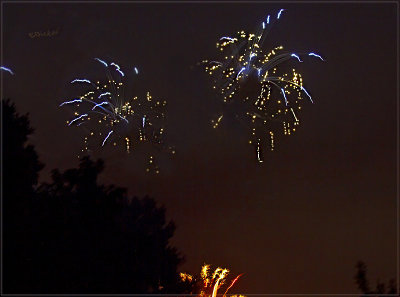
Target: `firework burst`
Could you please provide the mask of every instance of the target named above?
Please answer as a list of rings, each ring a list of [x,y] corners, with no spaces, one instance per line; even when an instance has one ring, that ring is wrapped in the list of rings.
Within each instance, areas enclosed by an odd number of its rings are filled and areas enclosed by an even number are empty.
[[[300,123],[299,114],[305,101],[313,103],[311,96],[303,85],[303,80],[301,74],[297,72],[295,68],[289,66],[293,63],[302,63],[304,58],[314,58],[324,61],[320,55],[312,52],[302,53],[284,52],[283,46],[276,47],[267,52],[263,50],[262,46],[273,23],[280,19],[284,10],[280,9],[274,20],[269,14],[255,33],[238,32],[234,37],[222,36],[216,45],[223,57],[218,60],[204,60],[205,70],[212,78],[213,86],[222,97],[225,104],[232,105],[236,101],[243,103],[241,110],[246,121],[250,127],[250,136],[249,143],[254,145],[258,162],[263,162],[263,147],[268,146],[273,152],[275,144],[275,135],[279,133],[286,135],[291,135]],[[223,118],[223,113],[211,122],[214,128],[218,127]]]
[[[242,273],[229,282],[227,282],[227,277],[229,273],[229,270],[225,268],[224,269],[219,267],[214,270],[214,272],[210,272],[210,265],[206,264],[202,267],[200,275],[200,279],[196,280],[192,275],[185,273],[180,274],[182,282],[197,283],[200,288],[199,297],[216,297],[217,295],[225,297],[228,292],[242,275]],[[232,295],[232,297],[245,297],[242,295]],[[224,294],[218,293],[219,289]]]
[[[71,81],[71,84],[78,85],[83,94],[69,100],[64,101],[58,106],[72,106],[74,109],[74,118],[66,122],[70,126],[86,127],[87,134],[84,138],[84,145],[83,152],[107,146],[122,146],[128,154],[133,151],[140,143],[149,143],[159,148],[165,148],[163,140],[166,101],[154,100],[149,91],[143,96],[130,96],[125,93],[124,81],[127,77],[119,65],[113,62],[109,63],[96,57],[95,60],[103,66],[106,74],[106,79],[102,81],[94,81],[84,78],[78,78]],[[148,156],[148,166],[146,171],[160,172],[153,155]],[[131,73],[138,74],[138,70],[135,66]],[[174,148],[168,147],[171,153],[175,153]]]

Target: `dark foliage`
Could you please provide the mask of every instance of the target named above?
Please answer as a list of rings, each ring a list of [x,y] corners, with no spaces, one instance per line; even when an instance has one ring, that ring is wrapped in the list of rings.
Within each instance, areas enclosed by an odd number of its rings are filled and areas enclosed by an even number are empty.
[[[2,193],[3,247],[3,274],[4,288],[11,287],[18,288],[21,275],[26,267],[24,263],[29,262],[27,251],[30,248],[25,245],[29,242],[30,225],[28,220],[33,204],[32,204],[39,173],[43,166],[39,161],[37,153],[32,145],[27,144],[28,136],[32,134],[34,130],[30,127],[28,115],[19,115],[16,111],[15,106],[8,100],[2,102],[2,170]]]
[[[113,186],[98,185],[97,178],[105,166],[101,160],[93,161],[86,157],[82,159],[78,168],[64,171],[54,170],[52,174],[52,181],[37,187],[38,173],[42,167],[33,146],[26,144],[28,135],[33,131],[26,116],[19,116],[10,101],[3,101],[4,148],[3,153],[4,193],[3,198],[4,204],[3,286],[6,293],[183,293],[182,285],[179,281],[177,267],[183,260],[177,250],[168,244],[175,230],[174,222],[167,222],[165,216],[165,208],[157,205],[155,201],[148,197],[141,199],[128,197],[124,189]]]
[[[27,144],[28,136],[32,134],[34,130],[30,127],[28,115],[20,115],[16,112],[15,105],[6,100],[7,101],[2,101],[2,113],[3,141],[2,145],[3,151],[3,172],[5,172],[3,179],[3,183],[6,185],[10,183],[18,183],[18,187],[5,187],[3,191],[4,195],[11,195],[20,199],[25,197],[27,193],[30,193],[35,185],[37,184],[39,171],[43,168],[43,165],[39,162],[37,153],[32,145]]]
[[[397,293],[396,285],[395,284],[395,280],[393,279],[390,280],[387,286],[382,282],[378,279],[376,284],[376,288],[372,291],[370,288],[369,282],[367,278],[367,267],[365,263],[360,261],[356,264],[356,267],[357,271],[354,277],[359,290],[364,294],[366,294],[379,297],[378,296],[386,294],[393,294],[393,295]]]

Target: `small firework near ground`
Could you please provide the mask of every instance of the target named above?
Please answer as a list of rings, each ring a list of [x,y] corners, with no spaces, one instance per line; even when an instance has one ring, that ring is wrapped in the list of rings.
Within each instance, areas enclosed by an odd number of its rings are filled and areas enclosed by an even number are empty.
[[[109,63],[99,58],[94,58],[104,69],[106,74],[106,79],[101,81],[94,81],[84,78],[73,79],[70,83],[81,92],[79,96],[63,101],[59,106],[72,106],[74,110],[74,117],[67,121],[67,125],[85,128],[88,133],[84,138],[84,146],[81,152],[87,152],[108,146],[122,147],[127,153],[131,153],[138,145],[146,143],[157,147],[158,150],[167,148],[173,155],[176,151],[171,147],[166,147],[163,140],[166,100],[155,100],[148,91],[142,96],[131,96],[127,94],[124,86],[125,74],[119,65],[113,62]],[[153,155],[148,155],[146,172],[159,173],[159,168]],[[130,72],[135,76],[140,72],[135,66]]]
[[[290,135],[295,132],[300,122],[300,111],[306,102],[313,103],[311,96],[304,86],[302,77],[291,64],[300,63],[305,59],[312,58],[324,61],[321,56],[313,52],[296,53],[284,51],[283,46],[274,47],[268,52],[264,52],[262,46],[272,25],[282,17],[285,10],[281,9],[274,17],[268,15],[254,34],[241,31],[234,36],[222,36],[216,45],[222,56],[219,60],[206,60],[201,63],[205,66],[205,72],[212,77],[213,87],[222,96],[225,107],[231,106],[240,102],[244,120],[250,128],[250,136],[249,143],[254,146],[258,163],[263,161],[263,148],[268,147],[273,152],[275,145],[275,136],[279,133],[286,135]],[[212,122],[213,127],[217,128],[223,119],[224,114],[220,114]]]
[[[242,274],[237,276],[228,282],[228,278],[229,270],[225,268],[224,269],[219,267],[213,272],[210,271],[210,265],[204,264],[201,270],[200,279],[195,279],[192,275],[185,273],[180,273],[181,280],[182,282],[193,283],[199,292],[198,296],[202,297],[206,297],[227,296],[228,292],[242,275]],[[240,295],[228,295],[234,297],[244,297],[246,296]]]

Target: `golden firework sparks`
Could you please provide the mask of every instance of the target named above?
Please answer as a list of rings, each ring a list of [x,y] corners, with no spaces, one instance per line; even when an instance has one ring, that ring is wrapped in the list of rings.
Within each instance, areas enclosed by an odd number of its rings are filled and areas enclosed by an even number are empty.
[[[218,295],[218,291],[225,285],[227,281],[227,277],[229,273],[229,269],[218,267],[211,273],[209,264],[204,264],[201,269],[200,276],[200,280],[197,280],[201,285],[200,291],[198,296],[203,297],[215,297]],[[185,273],[180,273],[181,280],[184,282],[189,282],[196,281],[194,277],[192,275]],[[222,296],[225,297],[228,292],[242,275],[240,274],[235,277],[230,283],[225,290]],[[240,295],[232,295],[232,297],[244,297],[246,296]]]
[[[84,94],[73,99],[62,102],[60,106],[70,106],[74,107],[74,118],[66,123],[70,125],[86,127],[85,131],[88,131],[88,135],[84,139],[84,145],[83,152],[88,152],[93,149],[110,145],[117,146],[122,145],[128,154],[140,144],[146,142],[158,147],[165,148],[163,137],[164,131],[165,108],[168,103],[164,100],[155,100],[149,92],[146,92],[145,96],[137,96],[131,97],[126,94],[124,84],[126,76],[119,65],[113,62],[108,63],[96,57],[95,60],[104,66],[106,77],[105,81],[92,81],[88,79],[73,79],[70,84],[78,85],[85,90]],[[148,159],[146,172],[160,173],[154,156],[150,155]],[[134,70],[137,76],[139,70],[135,67]],[[174,152],[173,148],[169,147],[167,149]]]
[[[255,33],[237,32],[234,37],[222,36],[216,44],[218,51],[223,55],[219,59],[201,61],[205,68],[205,72],[212,77],[213,87],[222,97],[226,107],[236,100],[242,103],[243,116],[249,124],[251,133],[249,143],[254,145],[258,162],[263,162],[263,149],[268,143],[272,152],[275,146],[273,136],[281,132],[285,135],[291,135],[300,123],[300,110],[306,99],[313,103],[311,96],[304,87],[302,76],[295,68],[289,67],[291,63],[302,63],[305,56],[325,60],[319,55],[312,52],[295,53],[291,52],[284,52],[283,46],[277,46],[268,51],[263,51],[262,46],[273,23],[279,20],[284,10],[280,9],[274,20],[269,14],[263,23],[257,29]],[[220,125],[223,115],[219,114],[217,119],[211,121],[214,129]]]

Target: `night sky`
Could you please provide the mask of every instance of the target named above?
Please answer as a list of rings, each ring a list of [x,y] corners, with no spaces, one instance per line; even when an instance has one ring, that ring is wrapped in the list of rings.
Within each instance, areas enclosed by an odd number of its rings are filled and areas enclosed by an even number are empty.
[[[230,268],[234,274],[245,273],[232,292],[253,293],[358,293],[353,279],[356,261],[363,260],[368,264],[370,280],[373,287],[378,277],[383,281],[396,277],[396,109],[396,37],[397,7],[395,3],[324,4],[252,3],[118,3],[41,3],[2,3],[3,19],[2,65],[9,66],[15,73],[14,77],[3,72],[3,97],[12,99],[21,113],[29,112],[32,125],[36,130],[31,140],[46,166],[41,176],[41,180],[48,180],[52,168],[66,169],[77,166],[83,133],[79,128],[66,126],[66,120],[71,119],[72,111],[57,106],[66,99],[72,79],[94,75],[94,57],[116,62],[126,71],[139,67],[138,90],[151,92],[153,97],[168,100],[167,142],[176,146],[177,154],[173,157],[160,153],[161,173],[157,176],[144,173],[142,153],[127,154],[113,148],[100,148],[90,156],[104,159],[107,167],[100,181],[128,188],[131,195],[143,196],[148,194],[167,207],[167,216],[175,221],[177,229],[172,242],[187,256],[181,271],[198,273],[203,262]],[[212,129],[210,121],[219,111],[219,97],[212,89],[210,81],[196,62],[217,56],[215,45],[221,36],[229,36],[240,30],[253,31],[268,13],[274,15],[281,8],[286,9],[263,46],[268,48],[283,45],[286,50],[318,52],[327,60],[308,59],[298,67],[316,104],[304,104],[300,127],[293,136],[278,139],[274,153],[267,153],[264,164],[257,163],[245,128],[229,119],[217,129]],[[58,34],[52,37],[30,38],[29,32],[58,30]]]

